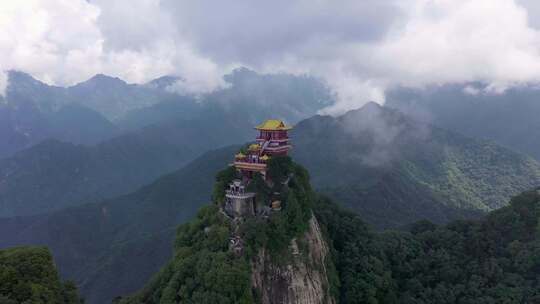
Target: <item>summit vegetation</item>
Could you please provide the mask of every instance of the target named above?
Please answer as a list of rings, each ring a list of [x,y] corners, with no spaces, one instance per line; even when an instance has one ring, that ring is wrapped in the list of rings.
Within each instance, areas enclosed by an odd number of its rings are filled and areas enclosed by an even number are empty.
[[[5,304],[82,304],[83,302],[78,295],[77,289],[72,281],[61,282],[50,253],[45,247],[16,247],[14,248],[0,250],[0,303]]]
[[[126,299],[116,298],[116,303],[159,303],[163,304],[167,303],[238,303],[245,304],[257,302],[257,293],[252,291],[250,279],[250,259],[263,247],[269,250],[275,260],[287,259],[286,253],[291,240],[305,232],[312,214],[311,205],[315,196],[310,186],[307,171],[300,166],[293,163],[289,157],[276,157],[269,161],[269,174],[274,182],[271,188],[257,175],[250,185],[251,189],[257,192],[258,199],[265,199],[269,194],[277,191],[281,192],[283,207],[282,211],[272,214],[267,218],[249,218],[238,226],[219,210],[219,206],[223,200],[225,187],[236,177],[236,170],[230,167],[218,173],[214,190],[214,203],[201,209],[195,219],[178,227],[175,243],[175,252],[172,259],[150,282],[145,288],[135,296]],[[238,230],[245,243],[242,255],[235,254],[229,247],[230,236]]]

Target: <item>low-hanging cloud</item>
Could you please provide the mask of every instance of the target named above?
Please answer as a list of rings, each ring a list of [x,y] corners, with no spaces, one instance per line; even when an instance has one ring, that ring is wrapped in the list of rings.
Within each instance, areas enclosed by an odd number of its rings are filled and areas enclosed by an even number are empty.
[[[0,3],[0,27],[3,33],[0,37],[0,70],[5,80],[5,72],[12,69],[24,71],[47,83],[68,86],[87,79],[98,73],[106,74],[122,78],[130,82],[141,83],[157,77],[169,74],[175,75],[181,72],[190,76],[186,78],[187,92],[192,88],[199,90],[210,90],[221,85],[223,81],[220,75],[224,72],[212,60],[198,55],[187,40],[181,38],[168,19],[169,15],[162,13],[159,1],[117,1],[53,0],[47,1],[30,0],[6,2]]]
[[[5,1],[0,6],[0,26],[5,34],[0,37],[0,70],[20,69],[50,83],[68,85],[101,73],[119,77],[131,82],[143,82],[165,74],[180,76],[184,80],[174,88],[189,93],[206,92],[225,85],[221,75],[238,66],[246,66],[261,72],[284,72],[313,75],[325,79],[340,100],[324,112],[333,114],[357,107],[370,100],[384,102],[385,90],[397,85],[419,87],[436,84],[476,81],[488,83],[495,93],[513,85],[540,81],[540,14],[535,0],[390,0],[339,1],[311,0],[256,2],[247,0],[220,2],[204,0],[196,1],[150,0],[91,0]]]

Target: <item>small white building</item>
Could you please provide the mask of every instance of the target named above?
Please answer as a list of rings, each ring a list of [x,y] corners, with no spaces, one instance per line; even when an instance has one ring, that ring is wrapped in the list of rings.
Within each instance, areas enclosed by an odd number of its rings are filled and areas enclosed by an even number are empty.
[[[239,217],[252,215],[256,215],[255,193],[251,192],[246,192],[244,183],[240,180],[234,180],[229,186],[229,190],[226,190],[225,200],[225,204],[224,209],[227,214],[232,217]]]

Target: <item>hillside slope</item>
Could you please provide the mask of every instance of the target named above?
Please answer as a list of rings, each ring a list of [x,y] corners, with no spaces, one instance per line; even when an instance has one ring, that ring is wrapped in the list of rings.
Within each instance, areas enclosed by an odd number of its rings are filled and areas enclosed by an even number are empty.
[[[351,111],[340,117],[318,116],[300,122],[293,131],[294,158],[311,172],[315,187],[361,214],[366,221],[378,227],[399,226],[418,219],[425,218],[441,223],[457,217],[469,217],[480,211],[489,211],[505,205],[511,196],[540,185],[540,165],[534,159],[501,147],[491,142],[473,139],[417,121],[394,110],[371,103],[358,110]]]
[[[204,203],[209,201],[215,173],[226,165],[237,147],[220,149],[219,153],[207,153],[181,170],[163,177],[131,194],[100,202],[67,209],[50,214],[26,217],[18,217],[0,220],[0,248],[26,244],[46,245],[52,251],[62,277],[76,281],[81,291],[88,303],[107,303],[116,295],[131,293],[138,288],[155,272],[163,265],[170,256],[175,227],[191,218]]]
[[[5,304],[32,303],[82,304],[83,303],[79,297],[75,285],[70,282],[61,282],[55,267],[51,254],[46,248],[36,247],[17,247],[8,249],[0,250],[0,303]]]
[[[11,156],[16,152],[32,146],[44,140],[51,138],[71,142],[77,144],[95,144],[103,140],[111,138],[119,133],[117,128],[110,122],[98,113],[86,107],[78,105],[66,105],[55,111],[43,110],[39,109],[37,105],[33,104],[27,104],[21,101],[14,105],[10,104],[3,104],[0,100],[0,137],[2,140],[0,143],[0,158]]]
[[[539,137],[540,123],[538,119],[540,115],[539,88],[534,86],[521,86],[507,89],[503,92],[493,93],[486,83],[465,83],[452,85],[436,86],[421,90],[417,89],[398,88],[387,92],[387,105],[401,110],[433,123],[441,127],[461,133],[472,137],[488,139],[498,143],[498,144],[532,156],[540,161],[540,144]]]
[[[411,226],[411,232],[390,231],[376,234],[355,214],[339,208],[328,200],[321,200],[315,209],[317,217],[328,233],[340,282],[339,297],[342,303],[435,303],[439,304],[468,303],[537,303],[540,299],[540,263],[539,214],[540,196],[538,190],[523,193],[513,198],[508,206],[492,212],[484,219],[477,221],[457,221],[444,226],[438,226],[426,221],[419,222]]]
[[[100,144],[90,147],[49,140],[0,161],[0,217],[31,215],[58,210],[68,206],[73,206],[96,201],[131,192],[164,174],[178,169],[206,151],[238,142],[242,142],[252,136],[252,129],[233,119],[215,117],[210,124],[205,120],[178,121],[149,127],[111,139]]]

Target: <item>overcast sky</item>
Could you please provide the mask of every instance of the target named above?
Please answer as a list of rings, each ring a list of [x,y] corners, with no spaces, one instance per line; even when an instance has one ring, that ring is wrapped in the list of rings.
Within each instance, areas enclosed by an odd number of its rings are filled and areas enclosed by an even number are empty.
[[[260,1],[248,0],[227,1],[129,0],[30,0],[18,1],[0,0],[0,70],[16,69],[24,71],[45,82],[58,85],[70,85],[100,73],[117,76],[129,82],[141,83],[166,74],[181,76],[187,80],[178,89],[189,92],[210,91],[223,85],[222,75],[239,66],[245,66],[260,72],[288,72],[298,74],[306,73],[324,78],[339,96],[339,103],[328,112],[337,112],[360,105],[369,100],[384,101],[384,90],[395,85],[420,86],[453,82],[482,81],[489,83],[491,92],[498,92],[510,86],[540,82],[540,0],[349,0],[340,1],[306,0],[295,1],[287,0]],[[0,90],[6,86],[6,74],[0,74]]]

